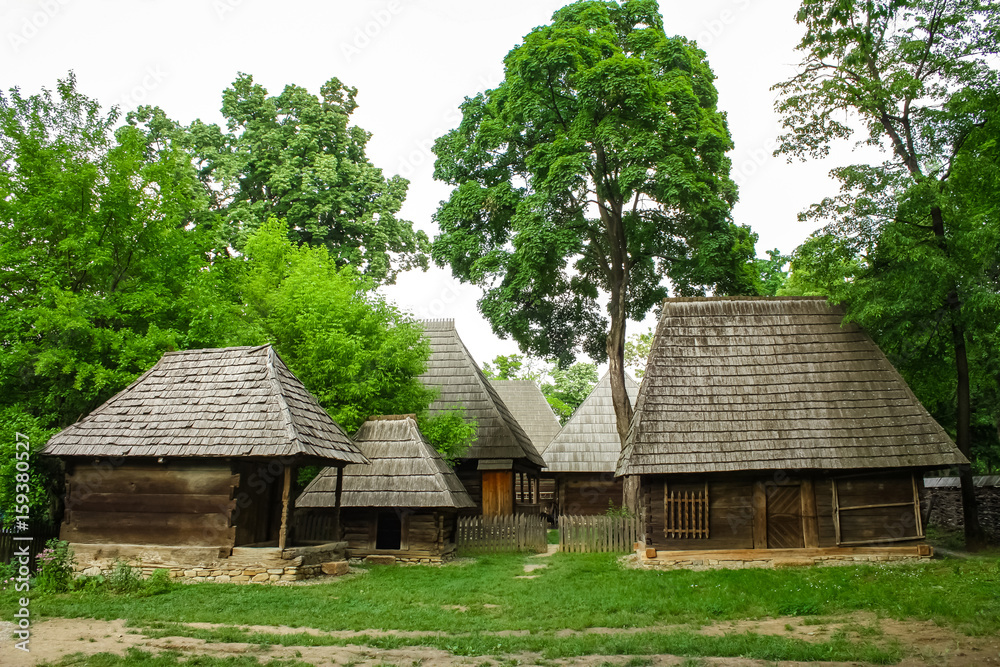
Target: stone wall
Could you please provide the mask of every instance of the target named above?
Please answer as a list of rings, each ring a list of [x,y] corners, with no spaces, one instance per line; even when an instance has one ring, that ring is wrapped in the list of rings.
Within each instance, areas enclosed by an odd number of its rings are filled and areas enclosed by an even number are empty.
[[[171,578],[197,582],[242,583],[273,583],[283,581],[295,581],[322,575],[322,564],[271,568],[240,567],[230,569],[223,566],[219,569],[174,567],[150,567],[137,564],[143,576],[148,577],[157,569],[167,569]],[[100,563],[92,562],[84,565],[76,565],[74,569],[78,575],[94,576],[100,574],[106,575],[111,572],[114,566],[114,562]]]
[[[926,495],[930,500],[930,513],[928,525],[945,530],[964,530],[964,524],[960,489],[948,487],[926,488]],[[976,496],[979,506],[980,522],[984,529],[991,534],[994,542],[1000,542],[1000,488],[994,487],[977,487]]]
[[[850,555],[838,554],[798,556],[764,557],[757,558],[749,557],[736,557],[728,558],[721,553],[717,558],[700,556],[687,558],[673,555],[650,558],[639,554],[635,564],[646,569],[688,569],[693,570],[775,568],[818,565],[823,566],[852,565],[862,563],[913,562],[926,562],[932,560],[929,551],[927,555],[893,554],[854,554]]]

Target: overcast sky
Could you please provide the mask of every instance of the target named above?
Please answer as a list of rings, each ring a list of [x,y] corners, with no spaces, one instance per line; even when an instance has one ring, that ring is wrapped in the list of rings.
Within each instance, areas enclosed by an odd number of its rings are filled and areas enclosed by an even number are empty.
[[[373,134],[367,155],[388,174],[402,174],[412,182],[402,215],[433,237],[432,213],[449,192],[448,186],[433,180],[432,140],[458,124],[461,99],[500,83],[503,58],[533,27],[546,23],[564,0],[508,0],[504,2],[441,0],[268,1],[263,0],[0,0],[2,89],[18,86],[28,95],[75,70],[80,91],[108,106],[160,105],[175,120],[220,122],[221,93],[240,72],[250,73],[274,95],[288,82],[304,86],[314,93],[333,75],[360,91],[353,121]],[[814,229],[797,221],[796,214],[837,189],[827,173],[834,166],[852,162],[848,145],[825,161],[789,164],[770,155],[780,128],[770,86],[794,73],[801,28],[793,21],[798,3],[792,0],[704,0],[697,2],[660,1],[666,31],[698,40],[716,74],[720,108],[726,111],[735,143],[733,176],[741,188],[734,219],[759,233],[758,256],[775,247],[789,253]],[[498,340],[474,307],[480,291],[452,280],[449,269],[403,274],[397,286],[384,290],[400,307],[420,317],[454,317],[463,339],[479,363],[517,350],[514,342]]]

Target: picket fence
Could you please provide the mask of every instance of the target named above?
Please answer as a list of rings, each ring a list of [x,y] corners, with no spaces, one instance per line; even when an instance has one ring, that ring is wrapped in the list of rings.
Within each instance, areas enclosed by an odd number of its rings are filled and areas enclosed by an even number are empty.
[[[547,519],[536,515],[512,515],[497,517],[475,516],[459,517],[456,539],[457,550],[463,552],[491,553],[521,551],[533,551],[541,553],[547,551]]]
[[[46,541],[58,537],[58,532],[53,530],[32,530],[24,533],[11,530],[0,530],[0,564],[10,563],[16,554],[27,544],[29,557],[29,567],[32,573],[37,570],[36,558],[37,554],[44,550]],[[31,541],[21,540],[14,540],[15,535],[21,537],[31,537]]]
[[[575,516],[561,515],[559,519],[559,539],[560,551],[577,553],[588,552],[631,552],[640,536],[641,517],[621,517],[601,515],[591,516]]]

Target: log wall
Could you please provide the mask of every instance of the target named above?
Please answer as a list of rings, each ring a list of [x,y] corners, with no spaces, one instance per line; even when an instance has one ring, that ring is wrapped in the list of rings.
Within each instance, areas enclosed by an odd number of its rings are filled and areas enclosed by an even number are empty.
[[[922,486],[918,472],[892,470],[857,474],[803,476],[780,472],[764,475],[720,475],[708,477],[709,511],[709,538],[668,539],[665,533],[664,483],[675,491],[695,493],[705,488],[706,476],[643,476],[640,493],[647,514],[644,529],[647,547],[659,550],[717,550],[783,548],[794,542],[799,548],[822,548],[857,545],[918,543],[924,538],[917,514]]]
[[[556,479],[558,504],[558,514],[563,515],[576,515],[589,516],[606,514],[610,504],[620,508],[623,498],[623,483],[622,478],[615,479],[612,474],[568,474],[559,474]]]
[[[234,475],[227,461],[169,461],[161,464],[153,460],[136,459],[118,466],[105,462],[90,464],[68,464],[67,469],[66,509],[59,539],[82,544],[113,544],[207,546],[228,550],[234,546],[235,530],[230,524],[235,504],[234,491],[238,484],[238,476]]]
[[[439,556],[455,552],[455,530],[456,512],[452,510],[424,510],[400,509],[401,527],[401,548],[397,550],[376,549],[376,535],[379,510],[374,508],[344,508],[341,519],[344,535],[343,539],[348,543],[348,557],[353,558],[362,558],[368,555],[392,555],[398,557],[413,556],[417,557],[430,556]],[[394,511],[389,508],[382,508],[382,511]]]

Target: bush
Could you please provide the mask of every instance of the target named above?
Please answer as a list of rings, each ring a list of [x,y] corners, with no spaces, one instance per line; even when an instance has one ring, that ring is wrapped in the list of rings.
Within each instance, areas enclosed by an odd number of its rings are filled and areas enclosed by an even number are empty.
[[[0,592],[5,592],[13,589],[16,583],[17,571],[17,565],[14,563],[0,563]]]
[[[46,547],[36,558],[38,569],[35,582],[35,589],[41,592],[53,593],[64,592],[69,590],[73,577],[74,554],[68,542],[53,538],[46,542]]]
[[[109,592],[117,594],[133,594],[138,592],[143,588],[144,582],[141,575],[141,569],[138,567],[134,567],[124,560],[116,559],[113,564],[112,569],[105,578],[106,587]]]

